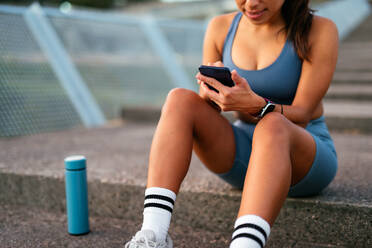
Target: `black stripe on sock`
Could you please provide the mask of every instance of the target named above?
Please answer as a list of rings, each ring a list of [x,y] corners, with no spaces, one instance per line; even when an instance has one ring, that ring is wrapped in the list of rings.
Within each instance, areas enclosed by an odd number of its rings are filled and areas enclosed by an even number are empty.
[[[235,231],[241,228],[252,228],[258,231],[264,236],[265,240],[266,243],[267,239],[267,235],[264,229],[261,227],[255,224],[251,223],[245,223],[247,224],[242,224],[236,227],[234,230]]]
[[[171,213],[172,213],[173,209],[170,207],[169,206],[157,203],[148,203],[144,205],[144,208],[151,207],[161,208],[167,210]]]
[[[150,194],[152,195],[149,195],[145,196],[145,200],[150,199],[158,199],[167,201],[171,203],[172,203],[173,206],[175,202],[174,201],[172,198],[166,196],[160,195]]]
[[[263,248],[263,244],[261,240],[261,239],[254,235],[249,233],[242,233],[237,235],[230,241],[232,242],[236,239],[242,237],[251,239],[255,241],[259,244],[261,248]]]

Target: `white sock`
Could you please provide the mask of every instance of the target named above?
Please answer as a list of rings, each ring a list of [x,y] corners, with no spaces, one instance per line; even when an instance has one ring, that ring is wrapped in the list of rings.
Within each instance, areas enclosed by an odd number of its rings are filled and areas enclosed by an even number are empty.
[[[238,218],[235,223],[234,228],[234,232],[232,236],[232,240],[229,248],[261,248],[265,246],[268,237],[270,233],[270,226],[268,222],[262,218],[256,215],[245,215]]]
[[[156,236],[157,241],[164,241],[167,235],[171,219],[174,203],[176,198],[176,194],[173,191],[163,188],[156,187],[146,188],[145,195],[145,199],[143,216],[144,216],[141,230],[145,230],[148,229],[154,231]]]

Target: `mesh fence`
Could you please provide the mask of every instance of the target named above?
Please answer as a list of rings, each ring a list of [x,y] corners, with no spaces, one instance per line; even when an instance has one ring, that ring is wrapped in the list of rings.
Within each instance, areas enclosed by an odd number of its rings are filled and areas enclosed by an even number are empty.
[[[119,118],[120,110],[124,107],[132,107],[161,106],[169,90],[177,85],[167,74],[161,60],[154,50],[139,23],[131,22],[119,24],[108,20],[102,21],[94,21],[76,17],[72,18],[61,15],[48,14],[48,18],[67,52],[107,119]],[[22,14],[8,14],[0,11],[0,29],[2,33],[0,40],[0,136],[14,136],[69,128],[82,124],[79,116],[45,56],[29,30]],[[183,24],[178,26],[176,21],[161,21],[158,26],[176,53],[177,62],[181,64],[191,80],[195,74],[201,59],[202,44],[204,28]]]
[[[29,30],[22,16],[11,14],[0,14],[0,29],[2,33],[0,37],[0,136],[11,136],[58,130],[75,126],[81,124],[80,119],[65,92],[61,87],[52,69]]]
[[[190,22],[194,25],[183,24],[182,22],[178,23],[180,24],[170,25],[169,21],[159,21],[159,25],[161,30],[164,34],[178,56],[180,63],[187,72],[192,78],[196,74],[198,66],[202,60],[202,49],[204,34],[204,29],[202,23],[194,22],[196,23]]]
[[[160,105],[167,91],[172,88],[172,84],[162,68],[159,58],[155,56],[142,31],[137,25],[120,26],[115,24],[81,21],[75,19],[71,20],[63,18],[52,18],[53,24],[62,40],[65,47],[84,80],[106,116],[109,119],[117,117],[121,107],[126,106],[147,105],[151,104]]]

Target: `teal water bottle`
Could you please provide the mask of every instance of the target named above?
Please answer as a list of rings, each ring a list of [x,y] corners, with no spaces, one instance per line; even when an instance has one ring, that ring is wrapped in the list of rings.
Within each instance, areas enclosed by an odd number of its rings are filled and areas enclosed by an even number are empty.
[[[68,227],[68,233],[72,235],[82,235],[86,234],[90,232],[89,224],[88,201],[87,183],[86,166],[86,158],[83,156],[70,156],[65,159],[65,176],[66,198],[67,217]]]

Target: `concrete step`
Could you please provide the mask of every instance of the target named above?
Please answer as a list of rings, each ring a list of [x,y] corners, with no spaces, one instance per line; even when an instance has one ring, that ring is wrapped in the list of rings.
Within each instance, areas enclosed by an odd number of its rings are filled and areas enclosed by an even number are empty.
[[[88,159],[89,202],[91,218],[122,218],[124,223],[138,223],[142,215],[144,190],[146,182],[148,153],[155,128],[155,124],[125,123],[120,125],[91,129],[79,129],[21,137],[0,140],[0,205],[18,205],[58,212],[65,212],[64,179],[63,157],[74,154],[84,154]],[[270,241],[273,247],[370,247],[372,243],[370,229],[372,217],[372,197],[370,185],[372,178],[372,171],[367,169],[371,160],[372,136],[332,133],[339,158],[339,171],[334,181],[321,195],[309,198],[288,198],[273,229]],[[205,238],[205,242],[215,239],[217,243],[230,237],[234,221],[239,207],[241,192],[232,188],[207,170],[195,156],[193,156],[189,172],[183,184],[175,206],[173,225],[184,230],[193,230],[195,235],[199,232],[217,233],[219,239],[212,238],[214,234]],[[202,247],[221,247],[213,244]]]
[[[368,94],[363,99],[353,100],[349,94],[349,99],[340,99],[331,95],[330,97],[325,98],[324,105],[326,121],[330,130],[345,132],[362,133],[372,133],[372,102]],[[138,107],[134,108],[122,108],[121,115],[124,121],[132,122],[157,123],[160,117],[161,111],[159,107]],[[235,120],[232,112],[227,112],[222,114],[232,122]]]
[[[66,215],[62,212],[42,210],[38,208],[31,208],[23,206],[13,205],[0,205],[0,242],[3,247],[9,247],[13,248],[24,247],[30,248],[43,247],[84,247],[88,248],[105,247],[124,247],[124,243],[128,241],[139,228],[141,223],[138,221],[134,222],[119,218],[102,217],[94,216],[90,218],[90,225],[91,231],[88,235],[80,236],[71,236],[67,234],[67,226]],[[226,232],[213,232],[201,230],[194,230],[193,228],[185,226],[182,227],[172,224],[169,231],[174,243],[174,247],[180,248],[203,247],[224,248],[228,247],[231,235]],[[343,247],[325,243],[313,243],[290,240],[276,240],[270,239],[267,246],[268,248],[279,247],[307,248],[336,247]]]
[[[337,71],[355,71],[364,72],[362,71],[371,72],[372,70],[372,41],[365,42],[359,41],[350,42],[344,41],[346,42],[341,43],[339,49],[339,53],[338,62],[336,67]]]
[[[140,220],[134,221],[130,221],[126,219],[98,216],[94,216],[90,217],[90,227],[91,231],[88,235],[80,236],[70,236],[67,232],[67,217],[63,212],[42,210],[38,208],[30,208],[25,206],[11,205],[4,205],[0,207],[0,239],[1,247],[7,247],[11,248],[22,247],[32,248],[41,247],[90,247],[94,248],[99,247],[112,247],[123,248],[125,243],[130,240],[135,233],[141,226]],[[179,227],[172,224],[170,234],[174,242],[175,247],[182,247],[186,248],[193,247],[228,247],[229,237],[224,233],[204,231],[196,231],[189,227]]]
[[[372,77],[369,82],[369,80],[354,80],[350,81],[344,78],[344,80],[333,81],[329,88],[325,97],[326,100],[345,100],[345,102],[351,102],[358,103],[358,101],[372,101]],[[372,72],[371,75],[372,76]]]
[[[360,26],[353,31],[346,37],[345,41],[348,42],[372,42],[372,34],[371,36],[372,30],[372,15],[370,15],[370,16],[366,18],[367,19],[363,21]],[[369,0],[370,4],[372,4],[371,0],[370,2]]]
[[[357,118],[364,118],[366,119],[371,118],[372,120],[372,101],[363,101],[331,100],[325,100],[324,102],[325,116],[328,117],[334,117]]]
[[[372,133],[372,101],[366,101],[362,99],[357,101],[353,100],[335,99],[327,99],[324,101],[324,105],[326,120],[326,122],[329,128],[334,131],[350,132],[357,133]],[[365,98],[369,99],[368,97]]]
[[[331,99],[361,101],[371,101],[372,103],[372,83],[371,85],[365,84],[331,84],[331,85],[326,95],[325,99]]]
[[[342,84],[355,85],[353,84],[360,85],[371,85],[372,81],[372,71],[361,70],[359,71],[356,69],[346,69],[342,70],[337,70],[334,75],[332,84],[330,85],[337,85]]]

